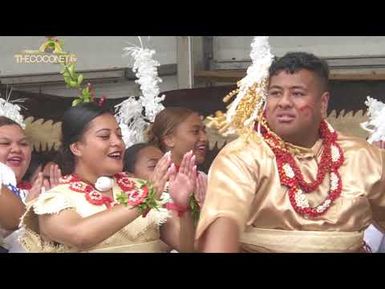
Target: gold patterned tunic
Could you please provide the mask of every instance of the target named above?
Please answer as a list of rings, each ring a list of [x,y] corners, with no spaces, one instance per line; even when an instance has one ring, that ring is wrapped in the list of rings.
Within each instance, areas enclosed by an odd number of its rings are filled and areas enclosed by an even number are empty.
[[[241,233],[241,251],[280,252],[347,252],[361,250],[363,231],[374,221],[383,227],[385,223],[385,152],[367,143],[362,139],[338,134],[337,142],[343,150],[345,161],[339,169],[342,180],[342,193],[332,204],[325,214],[314,218],[307,218],[295,212],[290,203],[286,187],[281,185],[274,153],[261,137],[255,133],[248,137],[242,136],[224,147],[213,162],[208,175],[208,188],[197,230],[196,239],[200,238],[209,225],[219,217],[226,217],[236,221]],[[293,146],[298,152],[294,157],[307,183],[315,180],[323,148],[322,142],[320,138],[311,149]],[[327,196],[330,186],[328,173],[317,190],[306,195],[311,206],[319,205]]]

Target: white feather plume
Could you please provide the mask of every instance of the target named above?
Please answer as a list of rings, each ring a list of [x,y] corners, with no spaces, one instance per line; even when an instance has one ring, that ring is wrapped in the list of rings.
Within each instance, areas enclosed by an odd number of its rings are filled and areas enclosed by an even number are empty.
[[[142,94],[138,97],[131,96],[126,100],[115,106],[116,110],[116,114],[115,115],[122,129],[123,138],[125,142],[126,148],[136,143],[144,141],[144,131],[152,121],[153,122],[157,113],[164,109],[164,107],[161,102],[165,99],[165,95],[159,96],[159,85],[162,81],[158,76],[157,67],[161,64],[152,58],[156,51],[146,48],[141,47],[137,46],[124,47],[125,55],[131,56],[134,61],[132,69],[138,79],[135,82],[139,84]],[[140,37],[139,39],[142,45]]]
[[[385,103],[382,102],[368,96],[365,102],[368,108],[367,114],[369,118],[368,122],[361,123],[361,127],[366,130],[370,132],[371,134],[367,141],[370,143],[377,141],[385,141]]]
[[[244,78],[240,80],[239,85],[239,91],[235,99],[229,106],[228,110],[226,114],[227,122],[231,123],[235,115],[238,106],[242,99],[246,94],[248,89],[255,83],[260,83],[268,77],[268,70],[272,62],[274,56],[271,53],[270,48],[267,35],[262,37],[258,36],[254,38],[251,47],[252,49],[250,55],[252,63],[247,70],[247,74]],[[245,120],[245,126],[249,126],[250,124],[254,122],[258,115],[258,111],[263,104],[265,98],[264,91],[260,88],[256,88],[262,91],[256,91],[264,96],[264,97],[261,101],[257,103],[253,113],[249,119]]]
[[[25,126],[24,119],[20,112],[21,109],[19,105],[15,104],[17,102],[21,102],[25,99],[18,99],[11,102],[9,99],[12,92],[12,88],[8,94],[6,98],[7,99],[0,98],[0,116],[4,116],[18,123],[24,130]]]

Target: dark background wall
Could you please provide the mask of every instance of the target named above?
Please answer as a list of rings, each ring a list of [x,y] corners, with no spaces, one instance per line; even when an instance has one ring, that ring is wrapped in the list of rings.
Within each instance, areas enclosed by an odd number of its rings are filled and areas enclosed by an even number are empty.
[[[339,113],[343,110],[347,112],[351,111],[355,112],[362,109],[366,109],[364,102],[368,95],[379,100],[385,101],[385,81],[331,81],[331,97],[329,105],[329,112],[334,109]],[[161,92],[166,95],[164,103],[165,107],[172,106],[184,106],[200,112],[202,115],[207,116],[214,113],[219,110],[225,111],[226,105],[222,102],[223,97],[237,87],[233,86],[214,86],[212,87],[176,90]],[[36,119],[43,118],[45,121],[50,119],[55,122],[59,122],[65,109],[71,106],[72,98],[66,98],[43,94],[33,93],[29,93],[13,91],[11,99],[25,98],[26,99],[22,105],[27,109],[22,111],[25,117],[32,116]],[[205,163],[200,169],[207,171],[211,162],[218,152],[218,149],[213,149],[209,154]],[[115,99],[107,99],[106,104],[112,108],[126,98],[117,98]],[[51,158],[54,155],[55,151],[48,151],[40,153]],[[3,91],[2,95],[5,95]]]

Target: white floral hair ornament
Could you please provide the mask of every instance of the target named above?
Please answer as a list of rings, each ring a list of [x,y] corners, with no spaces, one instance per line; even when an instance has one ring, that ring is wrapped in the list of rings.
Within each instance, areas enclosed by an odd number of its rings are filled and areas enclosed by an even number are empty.
[[[165,108],[161,103],[164,99],[164,95],[159,96],[159,88],[158,84],[163,81],[158,76],[157,67],[161,64],[152,58],[156,51],[144,47],[140,37],[139,38],[141,46],[132,46],[124,48],[125,54],[132,57],[134,61],[132,69],[138,79],[134,82],[139,83],[142,95],[138,96],[130,96],[126,100],[115,106],[116,111],[115,116],[121,128],[124,142],[125,142],[126,148],[136,143],[144,141],[144,132],[150,124],[150,123],[154,121],[156,114]]]
[[[271,53],[268,41],[268,37],[264,36],[262,37],[258,36],[253,39],[251,46],[251,51],[250,55],[252,63],[247,70],[247,75],[237,83],[238,89],[231,92],[224,98],[224,102],[228,102],[235,94],[237,96],[227,108],[228,109],[226,115],[218,112],[216,117],[208,117],[212,124],[218,128],[221,134],[226,135],[234,133],[246,128],[253,128],[255,122],[260,115],[264,106],[266,98],[266,87],[268,75],[268,70],[272,62],[274,57]]]
[[[368,108],[367,114],[370,119],[366,122],[361,123],[361,127],[365,130],[371,133],[367,141],[370,143],[377,141],[385,141],[385,103],[382,102],[368,96],[365,102]]]
[[[20,99],[14,100],[12,103],[9,99],[12,92],[12,88],[6,97],[6,99],[2,98],[0,98],[0,116],[4,116],[14,121],[20,125],[25,130],[25,126],[24,119],[20,112],[21,109],[19,105],[15,104],[17,102],[21,102],[25,99]]]

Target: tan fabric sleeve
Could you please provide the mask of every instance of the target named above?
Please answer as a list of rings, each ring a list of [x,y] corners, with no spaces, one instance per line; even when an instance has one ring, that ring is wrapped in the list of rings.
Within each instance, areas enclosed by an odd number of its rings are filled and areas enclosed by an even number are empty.
[[[249,216],[250,209],[255,193],[257,180],[256,179],[258,167],[254,159],[250,154],[250,149],[247,144],[241,144],[242,140],[238,140],[229,144],[218,154],[209,170],[208,179],[208,186],[205,201],[201,213],[196,232],[196,239],[199,239],[210,224],[220,217],[226,217],[235,221],[238,225],[241,233],[244,230],[246,222]]]
[[[40,230],[39,226],[38,215],[51,214],[56,214],[65,209],[76,209],[76,208],[71,199],[66,193],[58,190],[59,186],[47,192],[40,194],[38,198],[28,203],[26,211],[21,220],[21,224],[23,231],[19,240],[22,247],[28,252],[63,252],[68,251],[68,248],[66,249],[61,245],[43,241],[40,235]]]
[[[76,207],[72,200],[65,193],[56,191],[52,191],[41,194],[38,198],[33,204],[33,209],[35,214],[39,215],[48,214],[56,214],[65,209],[73,208],[77,208]]]

